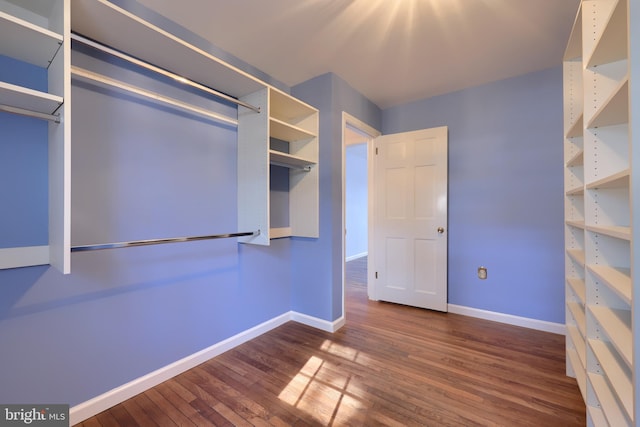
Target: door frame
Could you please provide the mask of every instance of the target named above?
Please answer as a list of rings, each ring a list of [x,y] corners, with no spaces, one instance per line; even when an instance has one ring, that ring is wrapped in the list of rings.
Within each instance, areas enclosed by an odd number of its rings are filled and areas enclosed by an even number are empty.
[[[366,136],[367,152],[367,171],[368,177],[367,181],[368,205],[367,209],[368,215],[368,259],[370,259],[372,247],[371,236],[373,231],[372,214],[373,201],[372,196],[373,171],[374,139],[382,134],[380,131],[349,114],[343,111],[342,114],[342,166],[341,170],[342,178],[341,189],[342,193],[341,197],[342,207],[342,223],[341,227],[342,231],[341,255],[342,275],[342,312],[346,319],[345,302],[345,290],[346,280],[345,275],[346,253],[346,147],[347,147],[345,134],[348,126],[354,129]],[[372,287],[368,284],[372,282],[369,269],[367,269],[368,281],[367,287],[369,298],[371,298]]]

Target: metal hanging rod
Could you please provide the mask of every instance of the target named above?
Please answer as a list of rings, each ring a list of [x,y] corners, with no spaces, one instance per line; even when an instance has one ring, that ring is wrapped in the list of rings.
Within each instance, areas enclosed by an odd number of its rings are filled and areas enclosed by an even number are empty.
[[[47,114],[26,109],[0,104],[0,111],[36,118],[45,120],[57,123],[60,123],[60,116],[52,114]]]
[[[75,76],[98,82],[133,94],[139,97],[143,97],[191,112],[200,115],[219,121],[236,126],[238,125],[237,120],[212,112],[203,108],[199,107],[168,97],[131,85],[122,82],[75,66],[71,66],[71,73]]]
[[[198,89],[222,99],[245,107],[259,113],[260,108],[223,93],[215,90],[209,87],[159,67],[142,60],[136,58],[75,33],[71,33],[71,39],[109,54],[144,68],[173,79],[187,85]]]
[[[243,232],[223,234],[198,236],[172,238],[143,240],[113,243],[75,246],[71,247],[71,252],[95,251],[100,250],[121,248],[139,246],[154,245],[172,243],[206,240],[250,236],[256,236],[260,234],[260,230],[253,232]]]

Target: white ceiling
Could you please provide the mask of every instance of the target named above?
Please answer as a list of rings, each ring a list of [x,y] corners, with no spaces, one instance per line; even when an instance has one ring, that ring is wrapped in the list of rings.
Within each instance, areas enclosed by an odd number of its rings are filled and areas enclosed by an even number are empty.
[[[388,107],[559,65],[580,0],[181,0],[137,0],[142,4],[194,32],[214,44],[289,86],[295,85],[327,72],[333,72],[382,108]]]

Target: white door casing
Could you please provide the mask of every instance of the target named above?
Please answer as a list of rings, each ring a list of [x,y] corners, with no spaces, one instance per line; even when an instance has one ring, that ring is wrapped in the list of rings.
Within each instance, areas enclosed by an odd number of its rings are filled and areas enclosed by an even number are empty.
[[[373,235],[370,240],[372,247],[369,253],[373,255],[370,266],[370,298],[440,311],[447,311],[447,223],[448,127],[435,128],[376,137],[373,171]]]

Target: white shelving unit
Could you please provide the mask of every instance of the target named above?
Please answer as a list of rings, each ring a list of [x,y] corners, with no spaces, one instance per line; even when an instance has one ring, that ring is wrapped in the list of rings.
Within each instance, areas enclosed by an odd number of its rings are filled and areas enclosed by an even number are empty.
[[[632,164],[631,159],[630,89],[628,0],[582,0],[564,58],[565,206],[567,362],[567,375],[575,376],[587,406],[588,426],[637,426],[637,379],[633,351],[636,344],[633,324],[634,300],[634,280],[631,267],[633,233],[631,203]]]
[[[244,242],[264,245],[268,245],[271,239],[291,236],[316,238],[319,233],[319,200],[318,137],[319,115],[316,109],[274,88],[266,88],[241,99],[268,112],[267,117],[258,117],[248,109],[240,106],[238,131],[239,143],[238,166],[239,172],[238,207],[240,228],[257,229],[261,230],[261,235],[239,239]],[[270,165],[289,168],[289,206],[284,209],[288,211],[289,226],[277,227],[272,226],[270,189],[271,185]],[[280,147],[286,144],[287,150],[272,147]]]
[[[73,0],[71,25],[73,32],[134,57],[260,108],[260,113],[240,105],[238,111],[238,228],[242,231],[261,230],[258,236],[238,239],[241,242],[268,245],[271,238],[293,236],[318,237],[318,110],[274,88],[255,77],[106,0]],[[270,164],[289,167],[289,227],[270,229]],[[289,151],[271,150],[270,138],[288,142]]]
[[[70,0],[0,0],[0,54],[47,69],[49,91],[45,92],[31,88],[0,81],[0,114],[13,113],[31,116],[48,121],[49,183],[49,242],[47,246],[10,248],[0,249],[0,268],[11,268],[47,264],[51,264],[65,274],[70,272],[70,73]]]

